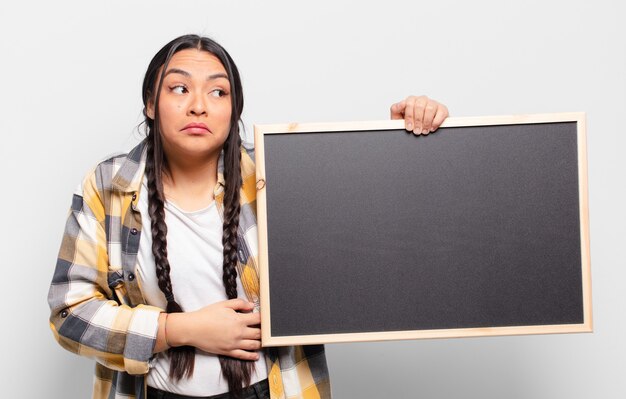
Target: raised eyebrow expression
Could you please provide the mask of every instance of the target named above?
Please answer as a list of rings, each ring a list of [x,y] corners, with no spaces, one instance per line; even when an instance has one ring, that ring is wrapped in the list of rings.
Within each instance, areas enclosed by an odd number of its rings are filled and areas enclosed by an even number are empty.
[[[177,68],[172,68],[167,71],[165,75],[166,76],[173,73],[180,74],[188,78],[191,78],[191,74],[188,72],[184,70]],[[228,75],[224,73],[215,73],[215,74],[208,75],[206,80],[209,81],[221,78],[227,79],[228,81]]]

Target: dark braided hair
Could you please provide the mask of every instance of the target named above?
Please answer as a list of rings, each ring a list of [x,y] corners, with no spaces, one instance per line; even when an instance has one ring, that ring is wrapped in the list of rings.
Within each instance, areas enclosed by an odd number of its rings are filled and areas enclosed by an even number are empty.
[[[162,172],[167,166],[167,159],[162,147],[158,105],[164,74],[171,58],[178,51],[193,48],[211,53],[218,58],[226,70],[231,88],[231,104],[232,108],[229,134],[223,146],[224,156],[224,178],[225,182],[223,222],[223,280],[226,294],[229,299],[237,298],[236,267],[237,261],[239,216],[240,212],[240,190],[242,183],[240,164],[241,157],[239,127],[241,114],[243,109],[243,96],[240,76],[234,62],[226,50],[213,40],[195,35],[185,35],[172,40],[157,53],[149,64],[144,80],[142,89],[144,108],[143,112],[147,129],[147,153],[146,174],[148,186],[148,199],[153,243],[152,250],[155,260],[158,284],[166,299],[168,313],[183,312],[181,306],[176,302],[170,276],[170,267],[167,255],[167,227],[165,222]],[[241,392],[242,388],[249,385],[254,366],[254,362],[224,356],[219,357],[222,373],[227,381],[230,393],[237,397]],[[169,349],[170,365],[170,378],[176,381],[193,374],[195,349],[189,345]],[[154,101],[154,120],[147,116],[147,107],[150,101]]]

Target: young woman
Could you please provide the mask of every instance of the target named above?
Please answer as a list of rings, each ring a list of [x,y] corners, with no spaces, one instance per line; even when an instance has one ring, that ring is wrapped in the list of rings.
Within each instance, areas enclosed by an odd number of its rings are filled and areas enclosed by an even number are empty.
[[[323,346],[261,348],[256,253],[250,252],[256,245],[255,173],[252,150],[242,145],[239,130],[243,99],[240,77],[232,58],[220,45],[207,38],[187,34],[170,42],[154,56],[146,73],[142,89],[147,138],[127,154],[115,156],[98,164],[86,177],[74,195],[50,291],[51,327],[57,340],[65,349],[97,359],[93,398],[176,398],[199,397],[222,398],[330,398],[330,387]],[[391,106],[392,119],[405,119],[406,130],[425,135],[437,129],[448,114],[446,107],[426,97],[410,97]]]

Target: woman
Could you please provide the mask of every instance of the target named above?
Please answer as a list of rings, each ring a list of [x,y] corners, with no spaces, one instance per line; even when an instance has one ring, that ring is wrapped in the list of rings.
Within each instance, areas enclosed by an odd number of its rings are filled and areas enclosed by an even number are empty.
[[[242,146],[239,131],[243,100],[240,76],[232,59],[222,47],[208,38],[187,34],[163,46],[150,63],[142,87],[147,138],[127,154],[115,156],[98,164],[86,177],[74,196],[49,295],[51,327],[58,342],[68,350],[97,359],[94,397],[180,398],[191,397],[232,398],[271,398],[331,397],[323,346],[261,348],[258,306],[258,277],[255,254],[239,259],[238,248],[257,248],[247,244],[256,239],[254,167],[250,151]],[[448,114],[446,107],[425,97],[410,97],[390,107],[392,119],[405,119],[406,130],[425,135],[437,129]]]

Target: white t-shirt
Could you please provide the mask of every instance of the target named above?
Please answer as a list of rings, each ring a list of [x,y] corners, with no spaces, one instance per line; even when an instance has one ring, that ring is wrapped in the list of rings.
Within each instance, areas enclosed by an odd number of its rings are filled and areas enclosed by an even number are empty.
[[[192,212],[183,211],[174,204],[166,201],[165,206],[165,220],[168,228],[167,239],[168,258],[171,269],[170,275],[175,299],[185,311],[193,311],[216,302],[227,300],[222,280],[223,249],[222,242],[223,226],[215,201],[205,209]],[[163,390],[189,396],[208,396],[228,392],[228,385],[222,375],[218,356],[196,349],[194,374],[191,378],[172,383],[169,378],[169,359],[166,351],[157,354],[151,365],[147,380],[148,385]],[[145,178],[141,188],[138,208],[142,216],[142,234],[139,247],[137,273],[147,304],[165,308],[166,304],[165,296],[159,288],[152,251],[152,242],[150,220],[148,210],[148,192]],[[259,359],[255,365],[255,372],[252,377],[251,384],[267,378],[267,370],[262,350]],[[240,279],[237,278],[238,297],[246,298]]]

